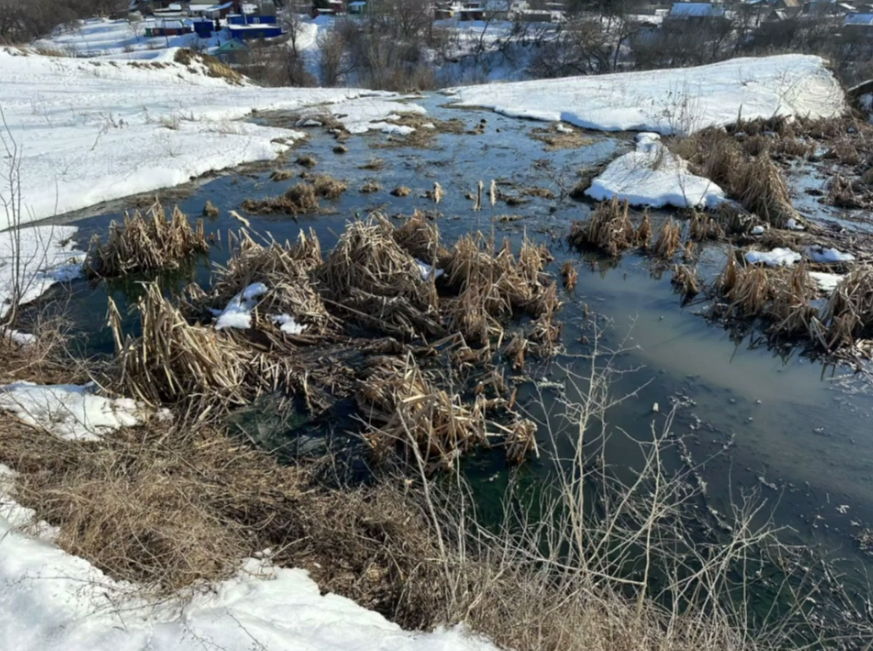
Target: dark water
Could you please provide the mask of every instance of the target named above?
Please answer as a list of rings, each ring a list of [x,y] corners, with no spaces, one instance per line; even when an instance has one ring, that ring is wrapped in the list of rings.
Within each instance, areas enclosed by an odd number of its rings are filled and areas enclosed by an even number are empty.
[[[325,251],[333,246],[345,223],[378,208],[390,215],[433,207],[422,195],[437,180],[448,193],[440,206],[443,237],[448,243],[469,230],[494,228],[497,236],[519,241],[524,233],[550,244],[555,260],[548,270],[556,274],[563,261],[573,260],[581,276],[574,292],[562,292],[565,354],[558,361],[571,371],[583,371],[587,363],[572,356],[584,349],[579,342],[585,306],[609,320],[602,347],[625,350],[615,358],[619,368],[635,370],[622,376],[614,391],[634,395],[609,413],[609,425],[640,439],[650,438],[652,422],[661,427],[672,406],[678,403],[674,432],[686,436],[691,453],[708,485],[711,505],[723,513],[746,492],[757,491],[790,541],[819,545],[833,555],[858,558],[852,539],[862,526],[873,526],[873,432],[869,426],[872,404],[866,385],[844,368],[835,368],[795,353],[769,349],[760,332],[738,333],[707,323],[705,302],[682,307],[669,282],[670,273],[653,273],[651,261],[633,253],[616,262],[568,250],[563,240],[572,220],[587,217],[591,206],[561,197],[575,184],[580,169],[604,163],[629,148],[629,136],[591,133],[589,143],[577,149],[549,152],[528,133],[541,125],[484,112],[445,109],[433,98],[419,102],[440,119],[462,118],[471,129],[483,118],[488,119],[484,135],[439,135],[434,148],[373,148],[389,139],[383,134],[356,136],[347,141],[348,154],[333,154],[334,140],[316,128],[291,157],[285,168],[300,171],[292,162],[300,152],[317,157],[316,173],[328,173],[349,183],[349,191],[335,202],[322,202],[331,214],[303,217],[247,215],[255,231],[282,240],[296,237],[301,228],[315,228]],[[199,215],[207,198],[222,211],[206,228],[227,242],[226,232],[242,225],[227,214],[246,199],[278,195],[299,179],[273,183],[266,168],[256,172],[227,174],[195,189],[177,205],[189,215]],[[107,285],[74,284],[74,329],[87,335],[88,350],[110,352],[112,338],[103,323],[108,293],[123,311],[141,290],[140,278]],[[500,188],[515,195],[522,187],[539,186],[553,190],[556,200],[533,198],[516,208],[501,204],[475,213],[464,194],[492,178],[509,184]],[[485,501],[501,493],[508,476],[500,452],[468,459],[465,466]],[[169,288],[195,280],[208,285],[211,264],[225,261],[226,249],[215,247],[210,258],[163,279]],[[78,222],[82,243],[122,215],[122,206]],[[702,252],[699,270],[710,278],[720,270],[726,252],[716,244]],[[618,437],[610,453],[633,473],[634,446]],[[532,461],[523,472],[533,479],[549,477],[552,466],[546,459]],[[271,423],[262,428],[275,445],[275,431],[305,429],[306,422]],[[379,181],[384,190],[368,196],[357,191],[367,180]],[[359,167],[374,156],[386,160],[382,171],[363,170]],[[400,184],[414,189],[409,198],[394,198],[387,193]],[[519,397],[533,413],[538,410],[529,385]],[[312,442],[291,435],[288,450],[304,448]],[[491,217],[510,214],[521,219],[494,223]],[[554,369],[550,380],[561,379],[562,371]],[[131,317],[126,324],[134,331],[138,325]]]

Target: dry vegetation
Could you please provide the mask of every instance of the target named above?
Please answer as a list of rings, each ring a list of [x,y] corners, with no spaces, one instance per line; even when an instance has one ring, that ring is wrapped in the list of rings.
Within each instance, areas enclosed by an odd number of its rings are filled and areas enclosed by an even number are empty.
[[[318,213],[320,209],[319,198],[334,200],[341,196],[348,188],[347,184],[328,175],[316,175],[292,186],[281,195],[260,200],[252,199],[246,199],[241,206],[247,212],[257,214],[286,214],[296,217],[303,214]]]
[[[622,251],[639,246],[646,246],[651,237],[651,227],[646,216],[638,228],[630,220],[628,202],[620,203],[617,197],[613,197],[610,201],[599,203],[588,222],[577,221],[573,223],[569,237],[569,243],[577,248],[592,247],[600,249],[612,256],[616,256]]]
[[[97,234],[92,239],[86,267],[89,274],[100,277],[110,277],[130,274],[134,272],[176,267],[183,260],[196,253],[205,253],[209,251],[202,220],[198,221],[195,228],[191,227],[186,216],[176,208],[168,221],[163,208],[156,204],[144,215],[138,211],[132,216],[126,214],[123,225],[112,222],[109,228],[109,237],[104,245]]]

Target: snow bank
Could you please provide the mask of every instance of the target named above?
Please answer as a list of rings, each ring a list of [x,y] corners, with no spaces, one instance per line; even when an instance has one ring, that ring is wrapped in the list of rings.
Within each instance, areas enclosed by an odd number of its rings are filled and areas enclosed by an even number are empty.
[[[843,92],[821,57],[802,55],[781,55],[756,58],[740,58],[700,67],[542,80],[453,88],[458,105],[490,108],[509,116],[551,121],[564,121],[581,127],[609,131],[654,131],[662,134],[689,133],[711,125],[723,125],[735,122],[739,113],[747,119],[803,115],[827,117],[841,113],[845,108]]]
[[[215,326],[216,331],[226,328],[247,329],[251,328],[251,312],[257,304],[257,298],[269,291],[264,283],[254,283],[232,298],[223,311],[218,314]]]
[[[844,276],[838,274],[810,271],[809,275],[816,283],[820,291],[828,294],[832,293],[839,283],[843,280]]]
[[[612,161],[601,175],[596,178],[584,194],[598,200],[606,200],[616,196],[621,200],[628,200],[630,204],[657,207],[668,205],[679,207],[712,207],[724,200],[724,192],[720,187],[704,177],[695,176],[689,172],[687,162],[670,152],[660,141],[660,137],[654,133],[643,133],[636,137],[637,147],[635,151],[626,154]]]
[[[36,299],[56,283],[69,281],[79,276],[85,254],[75,249],[72,239],[78,230],[74,226],[42,226],[0,232],[0,318],[6,315],[16,292],[16,281],[18,285],[18,300],[21,305]],[[3,227],[3,213],[0,213],[0,228]]]
[[[445,272],[441,269],[435,269],[434,266],[415,258],[415,262],[417,263],[422,280],[429,280],[432,278],[440,278]]]
[[[466,635],[462,628],[420,634],[402,631],[398,626],[344,598],[331,594],[321,595],[318,587],[303,570],[276,569],[264,560],[249,559],[234,577],[217,585],[211,591],[196,591],[190,600],[178,599],[150,606],[130,596],[132,586],[112,580],[83,559],[67,554],[46,540],[24,536],[16,529],[31,524],[34,512],[16,504],[0,481],[0,641],[17,651],[201,651],[205,649],[283,651],[310,649],[324,651],[498,651],[486,641]],[[10,476],[8,470],[0,466],[0,480]],[[50,532],[47,526],[35,527],[42,531]]]
[[[25,423],[46,429],[60,438],[74,440],[98,440],[103,433],[140,424],[140,409],[135,401],[128,399],[111,399],[95,395],[93,385],[39,385],[28,382],[17,382],[0,387],[0,409],[13,413]]]
[[[801,259],[801,255],[787,248],[776,248],[769,252],[755,251],[749,251],[745,253],[745,259],[752,264],[762,263],[768,266],[774,267],[791,265],[797,262]]]
[[[236,86],[204,73],[202,65],[185,66],[174,62],[175,50],[138,53],[129,60],[125,57],[82,60],[23,54],[17,50],[0,48],[0,85],[6,122],[22,153],[21,184],[26,220],[33,220],[84,208],[105,201],[183,183],[210,171],[274,157],[305,134],[298,131],[267,127],[240,121],[254,109],[298,111],[310,106],[340,104],[334,114],[356,132],[383,128],[385,117],[399,110],[421,112],[421,107],[389,101],[395,94],[354,89],[261,88],[246,84]],[[0,211],[0,230],[8,225]]]
[[[814,262],[821,263],[834,263],[851,262],[855,260],[855,256],[849,253],[844,253],[834,248],[825,249],[823,246],[811,246],[806,249],[806,253]]]

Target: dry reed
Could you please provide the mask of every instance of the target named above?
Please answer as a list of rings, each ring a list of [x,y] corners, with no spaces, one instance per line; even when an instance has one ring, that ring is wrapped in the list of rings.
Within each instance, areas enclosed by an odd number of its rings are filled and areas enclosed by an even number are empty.
[[[209,251],[202,220],[198,220],[196,227],[192,229],[186,216],[176,207],[168,221],[161,205],[156,203],[146,215],[136,212],[133,216],[125,215],[124,223],[120,226],[114,221],[110,223],[108,240],[104,245],[97,234],[92,238],[86,268],[90,275],[101,277],[119,276],[141,271],[177,267],[181,261],[196,253],[205,253]]]
[[[681,226],[671,218],[668,218],[663,224],[658,237],[652,249],[653,253],[659,257],[668,260],[672,258],[680,246],[681,240]]]

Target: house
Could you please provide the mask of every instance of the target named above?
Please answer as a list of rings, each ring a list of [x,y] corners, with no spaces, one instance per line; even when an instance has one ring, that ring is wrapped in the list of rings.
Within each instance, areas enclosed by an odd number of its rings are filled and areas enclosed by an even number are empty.
[[[277,25],[277,15],[243,14],[230,14],[227,19],[228,26],[259,25]]]
[[[235,64],[244,63],[248,60],[249,47],[243,41],[235,39],[230,39],[218,47],[213,51],[213,55],[220,59],[223,63]]]
[[[873,36],[873,13],[856,13],[850,14],[845,17],[843,25],[845,33],[858,35],[865,34]]]
[[[366,0],[355,0],[348,3],[348,15],[361,15],[366,13],[367,4]]]
[[[320,15],[340,15],[345,13],[345,5],[343,4],[343,0],[317,0],[312,4],[311,15],[314,19]]]
[[[227,0],[223,2],[217,2],[214,0],[192,0],[189,6],[189,14],[193,16],[201,16],[213,20],[227,17],[230,13],[240,13],[241,9],[239,5],[239,0]]]
[[[725,18],[725,9],[723,5],[711,3],[685,2],[677,2],[672,5],[666,20],[679,20],[695,22],[705,21]]]
[[[211,38],[215,25],[212,20],[200,18],[192,20],[193,29],[199,38]]]
[[[144,29],[146,37],[163,37],[176,36],[193,33],[193,25],[188,21],[178,20],[158,19],[158,20],[147,22]]]

